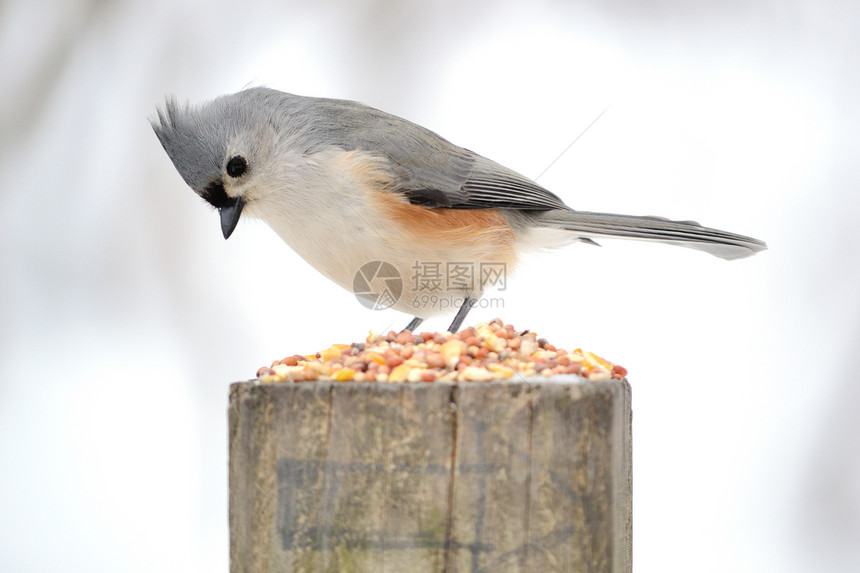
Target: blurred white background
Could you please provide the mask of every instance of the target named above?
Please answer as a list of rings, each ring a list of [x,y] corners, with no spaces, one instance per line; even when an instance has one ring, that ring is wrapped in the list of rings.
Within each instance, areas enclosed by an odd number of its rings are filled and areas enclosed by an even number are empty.
[[[6,178],[0,192],[0,571],[223,571],[227,570],[227,385],[288,354],[309,352],[407,324],[405,314],[369,311],[302,261],[263,224],[245,221],[225,243],[216,216],[181,180],[146,122],[166,93],[196,102],[256,84],[296,93],[354,99],[411,119],[464,146],[535,178],[608,105],[608,111],[539,181],[576,208],[687,219],[764,239],[771,250],[732,264],[686,249],[606,240],[602,249],[581,245],[526,260],[501,296],[505,308],[473,311],[471,323],[497,316],[568,348],[581,346],[629,368],[634,398],[634,559],[636,571],[860,571],[860,397],[855,372],[860,335],[860,221],[858,109],[860,98],[860,5],[849,0],[593,2],[393,2],[222,2],[158,0],[7,0],[0,4],[0,169]],[[426,324],[444,330],[448,316]]]

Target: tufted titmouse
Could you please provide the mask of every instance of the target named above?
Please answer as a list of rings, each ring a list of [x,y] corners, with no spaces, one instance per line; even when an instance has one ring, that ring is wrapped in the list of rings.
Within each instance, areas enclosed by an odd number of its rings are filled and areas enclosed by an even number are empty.
[[[263,220],[304,259],[337,284],[353,292],[366,263],[377,276],[402,281],[390,306],[415,316],[406,328],[415,329],[424,318],[444,311],[453,300],[461,301],[450,330],[456,331],[487,285],[477,274],[484,269],[511,269],[522,253],[605,236],[663,242],[698,249],[725,259],[745,258],[767,247],[759,240],[701,226],[693,222],[678,222],[659,218],[573,211],[556,195],[516,172],[452,143],[411,122],[352,101],[303,97],[265,88],[251,88],[193,108],[169,98],[151,123],[164,149],[189,187],[219,211],[223,236],[228,239],[243,213]],[[429,275],[404,286],[401,278],[429,269]],[[452,280],[449,270],[459,265],[468,272]]]

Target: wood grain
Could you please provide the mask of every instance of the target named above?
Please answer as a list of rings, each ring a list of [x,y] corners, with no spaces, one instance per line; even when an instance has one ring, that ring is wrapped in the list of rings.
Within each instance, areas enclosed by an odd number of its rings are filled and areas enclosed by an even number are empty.
[[[631,571],[631,428],[630,387],[626,381],[589,382],[573,377],[564,380],[446,384],[305,383],[279,384],[235,383],[230,391],[230,547],[232,572],[356,571],[397,572]]]

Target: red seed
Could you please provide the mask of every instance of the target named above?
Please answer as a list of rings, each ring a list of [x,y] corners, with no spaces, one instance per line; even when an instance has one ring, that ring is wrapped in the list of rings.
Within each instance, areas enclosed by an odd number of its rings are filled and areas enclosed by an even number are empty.
[[[436,352],[431,352],[426,355],[425,361],[430,368],[443,368],[445,365],[445,361],[441,354]]]
[[[435,380],[438,376],[437,372],[430,370],[426,370],[421,372],[421,380],[424,382],[431,382]]]
[[[295,356],[290,356],[285,358],[281,360],[281,364],[288,366],[296,366],[298,363],[299,358],[298,355],[293,355]]]
[[[396,339],[399,344],[403,345],[407,344],[411,344],[413,340],[413,336],[408,330],[404,330],[404,331],[398,334]]]

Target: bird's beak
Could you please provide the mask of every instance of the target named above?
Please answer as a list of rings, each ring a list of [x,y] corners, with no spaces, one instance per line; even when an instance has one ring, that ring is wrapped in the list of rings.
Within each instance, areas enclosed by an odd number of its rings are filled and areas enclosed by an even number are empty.
[[[244,200],[240,197],[238,197],[230,204],[219,209],[221,223],[221,227],[224,238],[228,239],[233,232],[238,222],[244,206]]]

